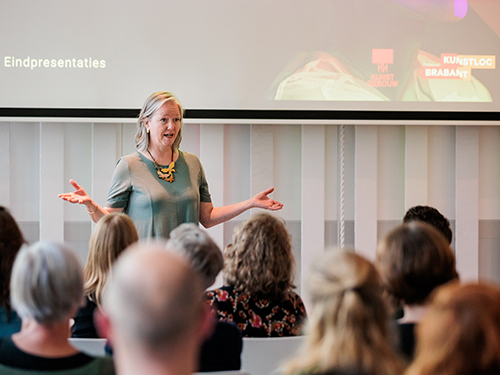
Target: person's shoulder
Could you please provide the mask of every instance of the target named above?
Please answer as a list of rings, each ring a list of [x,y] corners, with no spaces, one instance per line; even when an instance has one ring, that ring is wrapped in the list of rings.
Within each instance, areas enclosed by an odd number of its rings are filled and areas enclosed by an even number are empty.
[[[115,369],[113,359],[110,357],[95,357],[93,361],[88,364],[86,369],[83,369],[85,373],[99,375],[115,375]]]
[[[183,158],[188,164],[197,163],[201,164],[201,163],[197,155],[193,153],[188,152],[181,150],[179,150],[179,158]]]
[[[209,300],[215,300],[224,301],[234,294],[234,288],[230,286],[224,286],[219,288],[207,291],[206,295]]]

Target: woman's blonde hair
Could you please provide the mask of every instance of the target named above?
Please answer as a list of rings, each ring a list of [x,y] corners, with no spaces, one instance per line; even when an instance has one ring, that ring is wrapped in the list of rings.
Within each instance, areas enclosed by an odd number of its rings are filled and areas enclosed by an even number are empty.
[[[287,294],[294,286],[293,282],[295,270],[295,263],[292,251],[291,237],[286,228],[283,220],[266,213],[260,213],[250,217],[236,228],[233,234],[233,243],[225,249],[224,264],[224,283],[232,286],[238,291],[275,300],[280,300],[286,298]]]
[[[137,129],[135,138],[136,148],[140,151],[145,151],[148,149],[150,140],[144,123],[146,118],[150,118],[166,101],[174,101],[178,106],[180,114],[180,127],[177,136],[172,145],[173,151],[178,150],[182,139],[182,134],[184,110],[180,102],[171,92],[160,91],[152,94],[147,98],[141,110],[138,118]]]
[[[457,282],[452,282],[438,289],[431,301],[424,317],[417,327],[417,341],[416,356],[413,362],[407,370],[406,375],[489,375],[500,374],[500,289],[496,286],[487,283],[461,285]]]
[[[378,272],[372,263],[356,253],[337,250],[328,250],[314,263],[309,279],[309,287],[312,309],[306,329],[306,340],[298,355],[285,366],[285,374],[325,372],[332,369],[351,369],[366,374],[377,374],[394,375],[402,373],[403,369],[402,363],[393,351],[390,343],[388,307],[382,296],[382,288]]]
[[[126,214],[110,213],[99,220],[90,238],[87,262],[84,272],[85,285],[84,286],[85,293],[91,301],[95,302],[99,307],[101,303],[103,292],[113,264],[121,252],[127,247],[138,240],[138,233],[132,220]]]

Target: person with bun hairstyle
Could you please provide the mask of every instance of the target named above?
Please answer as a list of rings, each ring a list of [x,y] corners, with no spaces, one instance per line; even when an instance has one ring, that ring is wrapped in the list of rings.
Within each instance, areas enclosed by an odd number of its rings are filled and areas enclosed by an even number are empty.
[[[283,366],[282,375],[337,374],[364,375],[397,375],[402,373],[404,367],[402,362],[394,351],[390,343],[389,315],[388,306],[382,295],[382,286],[379,274],[374,265],[363,257],[352,252],[331,249],[325,252],[314,264],[310,274],[308,285],[312,305],[306,330],[306,340],[294,358]]]

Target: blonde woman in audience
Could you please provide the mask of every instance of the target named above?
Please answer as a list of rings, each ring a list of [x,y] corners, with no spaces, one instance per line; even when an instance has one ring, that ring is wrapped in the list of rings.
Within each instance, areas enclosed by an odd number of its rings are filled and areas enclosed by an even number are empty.
[[[78,312],[74,319],[74,323],[72,326],[72,336],[83,338],[95,338],[99,337],[96,331],[93,318],[95,309],[101,305],[102,296],[107,282],[112,265],[125,248],[138,240],[138,235],[134,223],[126,214],[112,213],[103,217],[97,224],[90,238],[87,262],[84,273],[85,283],[84,287],[85,293],[85,304]]]
[[[61,244],[50,242],[40,242],[20,250],[13,267],[11,281],[11,296],[13,306],[22,319],[21,331],[13,335],[0,339],[0,373],[17,375],[30,374],[40,375],[54,373],[72,375],[115,374],[112,359],[102,357],[94,358],[80,352],[69,343],[69,322],[83,301],[83,271],[77,256],[72,250]]]
[[[425,311],[429,296],[434,289],[452,280],[458,279],[455,263],[455,257],[447,239],[433,226],[419,221],[414,221],[399,226],[390,232],[379,244],[377,248],[377,265],[381,274],[385,290],[389,294],[395,305],[403,307],[404,316],[397,321],[398,345],[400,352],[409,360],[413,359],[415,343],[414,330]]]
[[[219,320],[233,322],[239,327],[244,337],[274,337],[298,335],[301,331],[303,321],[306,317],[305,307],[299,295],[293,291],[294,286],[295,264],[292,252],[291,238],[285,226],[284,221],[267,213],[261,213],[251,217],[238,226],[233,233],[233,243],[225,249],[224,258],[224,287],[207,292],[209,302],[215,309]]]
[[[296,357],[285,365],[282,374],[287,375],[332,374],[381,375],[397,375],[402,373],[404,366],[389,344],[388,307],[382,296],[382,287],[379,275],[374,265],[364,258],[354,253],[337,250],[328,250],[317,260],[312,268],[308,284],[312,306],[306,331],[306,341]]]
[[[438,289],[423,318],[417,330],[418,340],[415,359],[404,375],[500,375],[500,289],[496,286],[488,284],[467,284],[461,286],[457,283],[452,283]]]

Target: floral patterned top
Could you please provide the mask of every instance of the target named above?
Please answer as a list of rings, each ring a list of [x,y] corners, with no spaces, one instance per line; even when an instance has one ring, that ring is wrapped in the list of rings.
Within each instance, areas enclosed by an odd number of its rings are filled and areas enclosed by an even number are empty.
[[[224,287],[207,292],[208,302],[216,312],[217,316],[220,321],[234,322],[242,332],[244,337],[271,337],[294,336],[301,334],[302,325],[307,317],[305,307],[302,300],[299,295],[292,291],[289,293],[287,298],[281,301],[274,301],[249,295],[249,294],[236,291],[233,286],[224,286]]]

